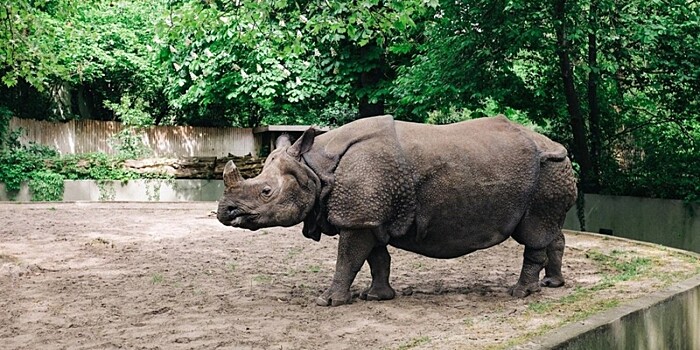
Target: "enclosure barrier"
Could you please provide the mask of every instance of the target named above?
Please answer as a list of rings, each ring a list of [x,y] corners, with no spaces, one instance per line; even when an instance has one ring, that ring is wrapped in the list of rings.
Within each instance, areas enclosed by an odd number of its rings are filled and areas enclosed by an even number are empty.
[[[564,228],[598,233],[660,244],[662,245],[700,253],[700,202],[690,203],[679,200],[658,199],[623,196],[614,196],[585,194],[583,208],[585,228],[580,226],[576,208],[570,210],[565,221]]]
[[[585,231],[649,242],[700,253],[700,204],[680,201],[618,196],[609,196],[586,194],[584,214],[586,224]],[[125,183],[117,181],[71,180],[64,181],[63,201],[163,201],[167,202],[178,201],[217,201],[223,193],[224,188],[222,180],[177,179],[163,180],[131,180]],[[567,215],[564,228],[577,231],[581,230],[576,208],[572,208]],[[31,201],[31,193],[25,184],[16,196],[16,201]],[[0,183],[0,201],[6,201],[10,199],[4,189],[4,185]]]
[[[257,150],[255,139],[252,128],[212,127],[173,126],[150,126],[138,129],[137,135],[141,138],[142,143],[151,151],[151,155],[157,157],[188,156],[206,156],[221,157],[229,155],[240,156],[251,154],[255,155]],[[30,142],[55,148],[60,154],[74,154],[100,152],[108,154],[115,154],[119,151],[115,146],[117,136],[125,127],[119,122],[88,120],[74,120],[62,123],[15,118],[10,119],[10,130],[21,129],[20,142],[25,144]]]
[[[655,350],[660,349],[700,349],[700,274],[694,277],[674,285],[669,288],[593,316],[583,321],[570,324],[513,349],[555,349],[560,350],[619,349]],[[686,252],[682,254],[694,254]]]

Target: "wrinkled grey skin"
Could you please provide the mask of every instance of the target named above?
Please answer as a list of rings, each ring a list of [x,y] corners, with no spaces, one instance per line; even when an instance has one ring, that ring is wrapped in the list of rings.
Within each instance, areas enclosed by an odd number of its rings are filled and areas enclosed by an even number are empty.
[[[335,273],[331,285],[317,300],[318,305],[342,305],[351,301],[350,285],[366,260],[369,264],[373,281],[361,295],[361,299],[374,300],[392,299],[396,294],[389,284],[390,260],[387,244],[434,258],[454,258],[498,244],[510,237],[525,246],[523,264],[519,280],[509,291],[513,296],[523,297],[540,290],[540,286],[558,287],[564,284],[561,268],[565,240],[561,230],[566,213],[574,202],[576,195],[575,179],[565,148],[543,136],[500,117],[479,119],[445,126],[426,125],[395,121],[389,116],[362,119],[325,133],[310,128],[292,145],[284,135],[277,140],[277,148],[268,158],[261,174],[253,179],[243,180],[231,161],[224,170],[225,192],[219,203],[218,218],[223,224],[253,230],[274,226],[289,226],[304,222],[303,235],[319,241],[321,234],[340,235]],[[539,274],[544,267],[546,276],[540,281]]]

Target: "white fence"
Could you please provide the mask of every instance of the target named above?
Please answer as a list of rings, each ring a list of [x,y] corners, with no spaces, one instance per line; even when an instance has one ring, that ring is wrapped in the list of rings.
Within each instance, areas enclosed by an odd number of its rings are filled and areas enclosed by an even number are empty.
[[[229,155],[242,156],[256,153],[255,139],[251,128],[226,128],[175,126],[153,126],[139,130],[142,137],[143,143],[153,151],[153,156],[158,157],[213,156],[220,157]],[[112,154],[116,153],[111,141],[124,127],[118,122],[84,120],[61,123],[12,118],[9,125],[12,130],[19,128],[23,131],[20,141],[24,143],[31,142],[52,147],[62,154],[101,152]]]

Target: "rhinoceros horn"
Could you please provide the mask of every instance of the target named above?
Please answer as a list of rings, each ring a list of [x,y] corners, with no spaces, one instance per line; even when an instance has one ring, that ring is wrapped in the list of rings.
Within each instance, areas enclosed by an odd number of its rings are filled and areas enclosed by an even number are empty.
[[[227,188],[234,186],[237,182],[244,181],[239,171],[232,160],[229,160],[225,166],[223,173],[223,177],[224,183]]]

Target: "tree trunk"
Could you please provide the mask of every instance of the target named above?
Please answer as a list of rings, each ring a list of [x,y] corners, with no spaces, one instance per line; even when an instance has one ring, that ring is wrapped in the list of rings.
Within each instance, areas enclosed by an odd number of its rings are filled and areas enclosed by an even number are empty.
[[[384,112],[384,101],[382,100],[373,103],[369,102],[369,98],[366,94],[360,98],[359,109],[359,118],[362,118],[386,114]],[[383,71],[379,68],[375,68],[367,72],[360,73],[360,86],[365,89],[375,89],[382,79],[383,77]]]
[[[237,156],[230,156],[228,157],[196,157],[174,158],[153,158],[133,160],[126,160],[123,164],[123,168],[142,174],[163,174],[171,176],[178,179],[221,179],[225,164],[230,160],[234,161],[238,170],[244,178],[251,178],[257,176],[262,170],[264,164],[265,158],[255,158],[251,156],[235,157]],[[85,161],[79,161],[77,165],[79,169],[89,167],[89,162]]]
[[[359,48],[360,62],[372,68],[359,74],[357,82],[357,88],[362,92],[359,103],[358,117],[362,118],[386,114],[384,113],[384,103],[383,98],[375,102],[370,102],[369,95],[379,89],[385,77],[385,69],[387,69],[383,54],[383,49],[372,43]]]
[[[556,0],[554,7],[554,25],[556,34],[557,52],[559,58],[559,62],[569,117],[569,122],[573,136],[573,147],[574,159],[580,165],[581,183],[581,188],[585,191],[591,191],[595,189],[595,181],[594,179],[591,159],[587,144],[586,129],[576,91],[572,65],[570,60],[569,53],[568,42],[566,38],[566,0]]]
[[[598,82],[600,74],[599,68],[597,64],[597,26],[596,22],[597,16],[597,0],[592,0],[590,5],[589,18],[588,51],[588,63],[590,70],[588,80],[588,92],[589,118],[590,140],[590,154],[592,162],[592,183],[595,187],[593,190],[598,193],[599,189],[600,161],[601,142],[600,111],[598,97]]]

